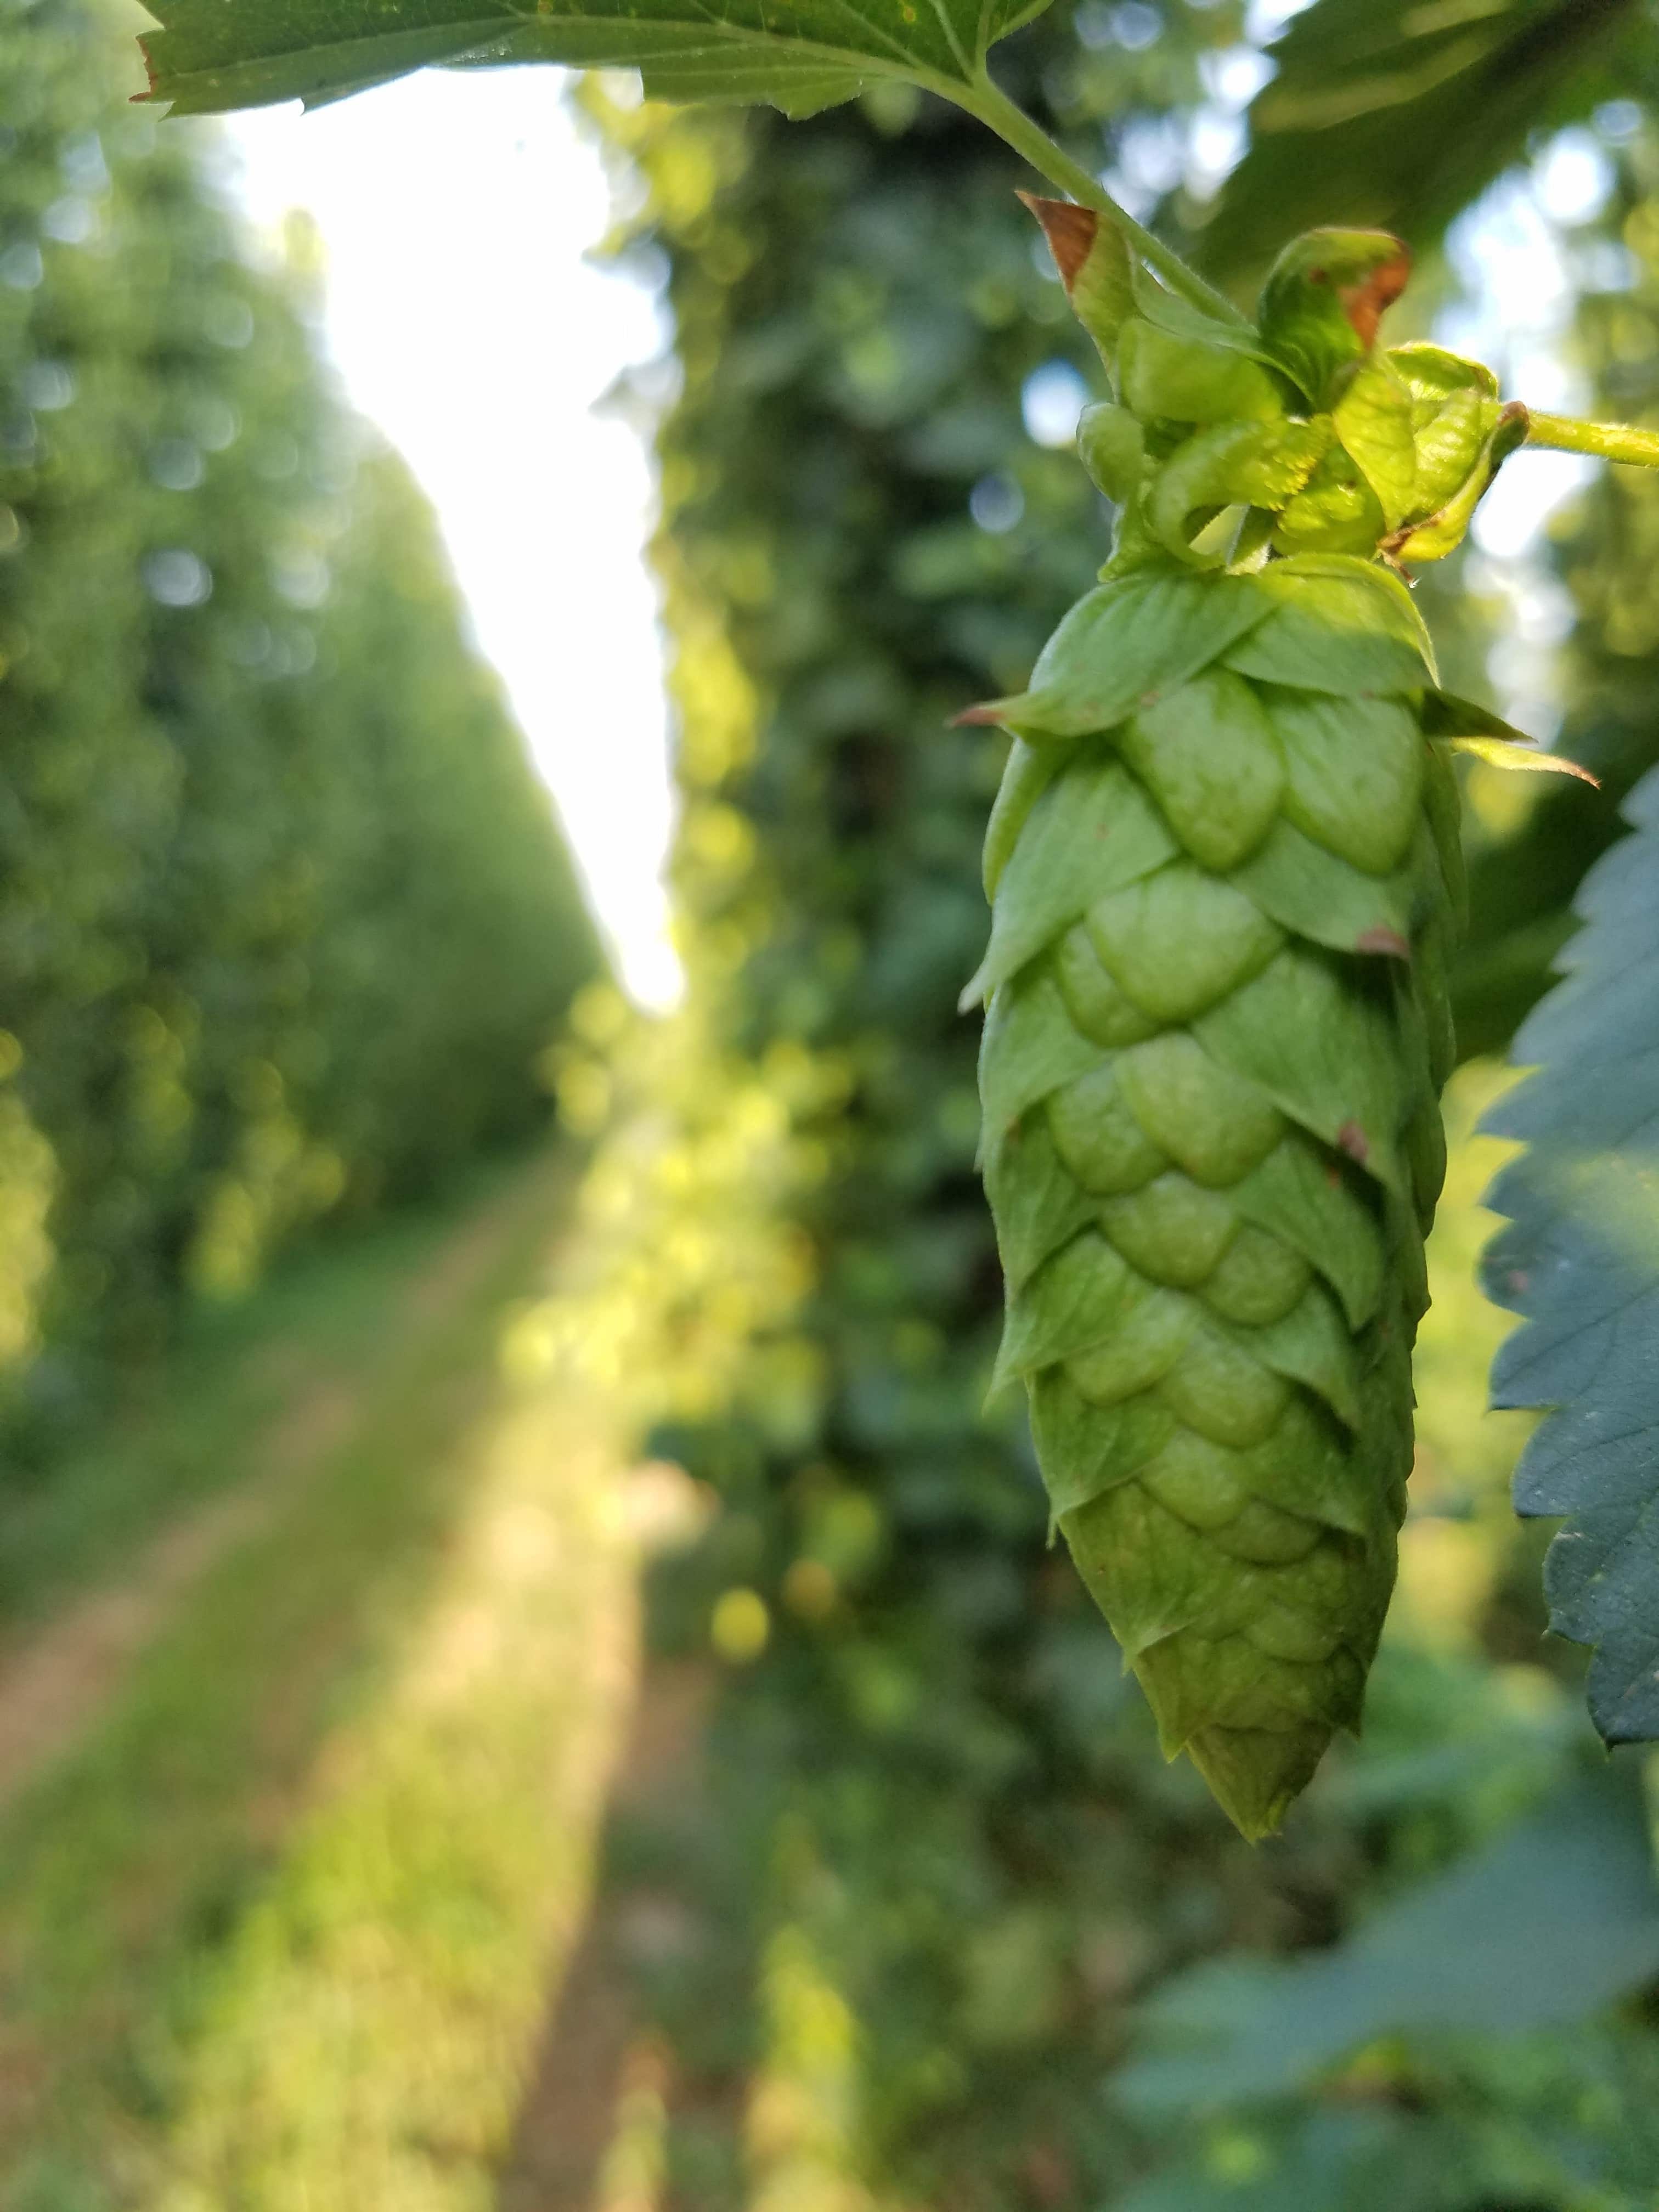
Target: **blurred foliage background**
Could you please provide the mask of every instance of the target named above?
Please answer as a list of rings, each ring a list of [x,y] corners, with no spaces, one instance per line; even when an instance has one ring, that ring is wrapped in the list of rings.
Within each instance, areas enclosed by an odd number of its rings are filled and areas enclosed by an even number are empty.
[[[317,1219],[424,1191],[480,1147],[536,1130],[546,1105],[534,1064],[600,957],[560,835],[490,673],[473,652],[429,510],[399,464],[347,412],[319,363],[311,326],[314,245],[296,221],[285,271],[259,267],[235,236],[203,140],[169,133],[120,97],[118,25],[68,0],[0,15],[0,1426],[15,1469],[40,1456],[134,1358],[154,1352],[181,1298],[242,1295],[276,1249]]]
[[[1484,1188],[1506,1148],[1475,1131],[1625,793],[1659,757],[1659,483],[1588,478],[1533,544],[1483,544],[1421,586],[1454,685],[1517,712],[1604,778],[1599,795],[1468,775],[1475,922],[1457,979],[1462,1038],[1401,1585],[1360,1742],[1339,1747],[1278,1841],[1250,1851],[1155,1734],[1048,1527],[1019,1405],[987,1402],[1001,1287],[976,1177],[975,1026],[954,1008],[983,941],[977,853],[1002,741],[948,724],[968,701],[1011,689],[1103,555],[1110,518],[1067,448],[1097,374],[996,145],[957,113],[890,89],[815,120],[651,109],[622,78],[580,88],[632,209],[611,246],[672,307],[674,352],[623,396],[655,430],[681,815],[673,866],[688,994],[674,1017],[647,1022],[607,982],[556,823],[466,629],[419,492],[333,395],[314,349],[315,241],[295,225],[280,273],[248,257],[200,149],[115,100],[112,26],[70,0],[0,12],[0,1358],[2,1664],[110,1572],[141,1589],[139,1628],[47,1757],[0,1705],[0,2203],[7,2212],[1649,2212],[1659,2191],[1659,1909],[1648,1765],[1601,1757],[1578,1698],[1579,1655],[1542,1637],[1541,1532],[1512,1520],[1505,1489],[1526,1421],[1483,1413],[1486,1366],[1510,1324],[1475,1289]],[[1074,0],[1011,40],[998,69],[1074,152],[1243,297],[1283,235],[1316,219],[1395,222],[1419,257],[1399,332],[1478,336],[1545,403],[1659,421],[1659,32],[1638,0],[1317,1],[1295,15],[1230,0]],[[1564,287],[1547,346],[1495,330],[1482,263],[1506,222]],[[538,1127],[550,1087],[591,1164],[474,1158]],[[623,1748],[640,1559],[655,1543],[633,1747]],[[314,1222],[383,1216],[380,1230],[282,1260]]]
[[[1540,1538],[1510,1519],[1504,1488],[1524,1425],[1482,1413],[1484,1366],[1509,1325],[1473,1288],[1483,1188],[1504,1149],[1473,1132],[1518,1018],[1544,988],[1583,869],[1617,832],[1616,802],[1659,754],[1648,479],[1601,477],[1554,518],[1542,549],[1476,556],[1423,589],[1463,687],[1511,700],[1559,643],[1533,722],[1605,779],[1599,797],[1520,794],[1476,772],[1468,791],[1476,919],[1458,981],[1467,1065],[1449,1095],[1455,1168],[1433,1252],[1436,1305],[1419,1351],[1420,1449],[1401,1589],[1360,1743],[1334,1756],[1279,1842],[1242,1852],[1189,1777],[1158,1759],[1147,1718],[1048,1531],[1018,1407],[983,1402],[1000,1305],[996,1262],[975,1182],[974,1031],[951,1009],[983,940],[975,860],[1000,742],[947,727],[963,703],[1011,688],[1105,552],[1108,514],[1065,447],[1097,374],[995,146],[945,107],[885,93],[807,124],[643,110],[611,86],[589,95],[651,197],[618,250],[667,276],[684,383],[661,423],[661,568],[675,647],[683,817],[676,870],[703,1064],[763,1085],[791,1134],[787,1220],[807,1276],[792,1316],[771,1316],[720,1419],[670,1417],[656,1439],[723,1501],[699,1548],[659,1578],[659,1663],[712,1647],[720,1664],[704,1799],[619,1827],[616,1863],[681,1896],[681,1940],[636,1948],[640,2000],[673,2053],[660,2155],[674,2205],[1301,2208],[1637,2208],[1659,2186],[1653,1883],[1641,1762],[1603,1764],[1577,1705],[1577,1654],[1541,1640]],[[1392,220],[1418,249],[1412,331],[1474,312],[1466,210],[1496,179],[1516,193],[1565,145],[1601,181],[1569,222],[1534,217],[1574,295],[1559,368],[1587,410],[1653,419],[1652,21],[1647,9],[1534,4],[1405,11],[1322,0],[1293,20],[1276,78],[1259,49],[1274,19],[1229,4],[1083,4],[1048,14],[1006,49],[1001,75],[1078,155],[1243,295],[1285,234],[1316,220]]]

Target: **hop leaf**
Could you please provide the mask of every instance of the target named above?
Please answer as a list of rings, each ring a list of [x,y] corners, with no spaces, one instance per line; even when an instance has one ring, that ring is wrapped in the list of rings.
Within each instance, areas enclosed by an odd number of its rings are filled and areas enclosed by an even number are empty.
[[[1314,221],[1384,224],[1425,243],[1464,205],[1523,153],[1533,137],[1585,115],[1620,86],[1645,81],[1656,48],[1653,17],[1632,0],[1484,0],[1479,9],[1425,7],[1416,0],[1319,0],[1297,14],[1272,51],[1277,70],[1249,109],[1250,149],[1226,185],[1202,243],[1212,267],[1228,271],[1255,266],[1262,243]]]
[[[849,99],[877,78],[895,76],[940,88],[974,84],[990,45],[1042,11],[1048,0],[937,0],[922,8],[891,0],[854,8],[846,0],[806,0],[781,12],[760,0],[724,0],[713,9],[678,0],[574,0],[547,9],[507,5],[497,0],[155,0],[161,28],[143,39],[152,94],[182,112],[222,112],[301,98],[314,106],[430,65],[487,66],[538,62],[586,67],[639,66],[648,95],[670,100],[766,101],[799,117]]]
[[[1524,1140],[1530,1149],[1498,1176],[1486,1202],[1511,1221],[1490,1246],[1484,1271],[1489,1296],[1527,1318],[1498,1353],[1492,1377],[1494,1404],[1550,1409],[1523,1455],[1516,1479],[1516,1503],[1522,1514],[1568,1516],[1548,1553],[1545,1580],[1554,1630],[1596,1649],[1588,1682],[1591,1717],[1608,1742],[1659,1738],[1659,1212],[1654,1198],[1659,1147],[1659,771],[1638,783],[1623,810],[1637,831],[1591,869],[1575,904],[1586,926],[1560,959],[1566,975],[1521,1027],[1513,1056],[1541,1069],[1492,1110],[1488,1132]]]

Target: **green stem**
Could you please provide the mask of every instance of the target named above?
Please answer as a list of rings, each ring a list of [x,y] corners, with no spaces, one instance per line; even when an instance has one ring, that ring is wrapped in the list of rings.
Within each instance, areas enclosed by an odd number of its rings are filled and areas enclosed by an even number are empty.
[[[1583,453],[1638,465],[1659,466],[1659,433],[1628,426],[1603,424],[1528,410],[1528,445],[1549,449]]]
[[[1237,307],[1115,202],[1096,178],[1055,143],[1041,127],[983,74],[977,86],[939,85],[957,104],[987,125],[1044,177],[1083,205],[1091,208],[1115,228],[1139,256],[1172,289],[1208,315],[1237,325],[1247,321]]]

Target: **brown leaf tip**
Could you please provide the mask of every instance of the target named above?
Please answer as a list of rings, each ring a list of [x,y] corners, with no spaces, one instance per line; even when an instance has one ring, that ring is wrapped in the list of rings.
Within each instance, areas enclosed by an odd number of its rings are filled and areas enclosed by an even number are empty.
[[[992,701],[970,706],[951,718],[951,727],[969,726],[996,726],[1001,722],[1006,702]]]
[[[1412,266],[1410,253],[1402,243],[1398,255],[1370,271],[1361,282],[1340,288],[1338,295],[1345,314],[1364,347],[1369,350],[1375,343],[1382,315],[1401,295],[1409,279]]]
[[[1092,247],[1098,229],[1099,217],[1094,211],[1068,201],[1051,199],[1021,191],[1017,195],[1041,224],[1060,276],[1069,293]]]

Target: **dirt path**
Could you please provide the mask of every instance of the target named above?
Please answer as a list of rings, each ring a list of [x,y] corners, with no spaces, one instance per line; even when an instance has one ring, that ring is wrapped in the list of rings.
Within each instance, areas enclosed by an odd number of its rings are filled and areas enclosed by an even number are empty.
[[[266,1429],[249,1443],[246,1469],[228,1488],[160,1530],[120,1577],[89,1592],[0,1652],[0,1810],[79,1735],[117,1691],[140,1654],[202,1577],[235,1547],[258,1534],[296,1486],[315,1476],[347,1438],[377,1379],[378,1363],[354,1378],[307,1378]],[[387,1310],[380,1342],[406,1348],[412,1339],[440,1327],[498,1259],[524,1218],[526,1179],[544,1180],[550,1168],[539,1161],[459,1225]]]

